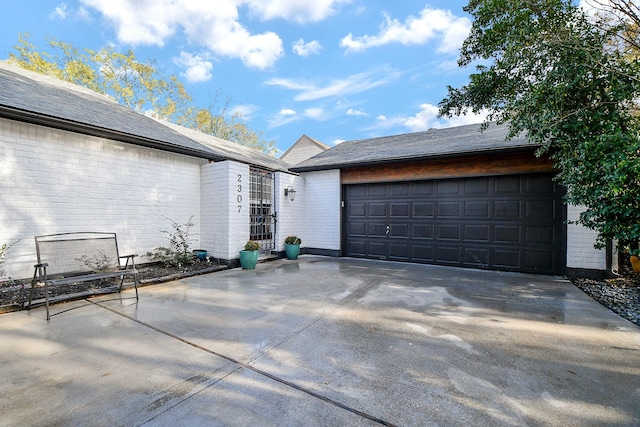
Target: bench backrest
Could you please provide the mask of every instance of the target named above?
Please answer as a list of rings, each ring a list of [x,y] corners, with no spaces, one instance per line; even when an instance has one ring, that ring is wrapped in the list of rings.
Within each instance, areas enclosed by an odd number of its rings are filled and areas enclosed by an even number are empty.
[[[120,262],[117,244],[116,233],[86,232],[77,232],[38,236],[35,237],[36,248],[38,264],[48,262],[47,275],[62,275],[67,276],[120,269]]]

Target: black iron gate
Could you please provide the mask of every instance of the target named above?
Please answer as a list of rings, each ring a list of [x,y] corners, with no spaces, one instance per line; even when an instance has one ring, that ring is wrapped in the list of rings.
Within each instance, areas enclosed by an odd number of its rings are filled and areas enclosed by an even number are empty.
[[[276,249],[274,240],[276,221],[276,214],[274,210],[274,176],[273,172],[251,168],[250,171],[250,239],[260,242],[262,252]]]

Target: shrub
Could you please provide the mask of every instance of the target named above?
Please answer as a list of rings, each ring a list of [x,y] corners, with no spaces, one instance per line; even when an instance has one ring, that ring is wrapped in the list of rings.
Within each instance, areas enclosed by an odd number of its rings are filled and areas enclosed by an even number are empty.
[[[295,236],[287,236],[285,239],[285,244],[295,245],[298,244],[298,245],[301,244],[301,240],[299,237]]]
[[[256,241],[248,240],[244,247],[245,252],[246,251],[255,251],[260,250],[260,243]]]
[[[190,249],[190,244],[192,239],[190,229],[195,225],[192,221],[193,217],[192,215],[185,224],[180,224],[168,218],[172,222],[173,231],[171,232],[164,230],[160,231],[166,235],[169,242],[169,247],[161,247],[155,248],[146,254],[154,261],[161,262],[166,266],[171,267],[178,267],[182,265],[189,265],[195,263],[196,257]]]

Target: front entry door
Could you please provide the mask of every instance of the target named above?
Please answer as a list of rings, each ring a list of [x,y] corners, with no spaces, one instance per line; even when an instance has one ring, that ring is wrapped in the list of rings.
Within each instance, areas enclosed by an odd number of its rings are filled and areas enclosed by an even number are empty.
[[[250,191],[250,239],[260,242],[261,247],[261,251],[269,251],[275,249],[275,240],[274,242],[276,219],[276,214],[273,209],[274,205],[274,176],[273,172],[251,168],[250,173],[251,180]]]

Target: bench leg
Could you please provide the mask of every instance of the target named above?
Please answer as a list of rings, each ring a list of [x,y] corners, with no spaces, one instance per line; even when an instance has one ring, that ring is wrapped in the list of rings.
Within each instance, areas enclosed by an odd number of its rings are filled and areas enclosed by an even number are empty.
[[[45,296],[46,314],[46,318],[48,322],[50,320],[49,303],[48,288],[48,284],[46,280],[45,281]]]
[[[33,298],[34,290],[36,284],[37,270],[38,272],[37,267],[36,267],[31,283],[31,287],[29,297],[27,309],[30,311]]]
[[[137,274],[133,274],[134,281],[134,285],[136,296],[136,300],[139,300],[138,293],[138,289],[139,283]],[[121,278],[121,283],[119,289],[119,294],[121,291],[123,286],[124,278],[126,276],[122,275]]]

